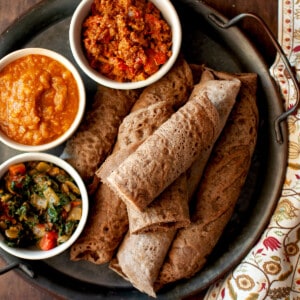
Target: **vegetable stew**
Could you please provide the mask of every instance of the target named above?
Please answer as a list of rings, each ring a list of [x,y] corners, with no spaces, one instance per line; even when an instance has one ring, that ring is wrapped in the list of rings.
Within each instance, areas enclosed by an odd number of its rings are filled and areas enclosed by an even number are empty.
[[[35,245],[42,250],[49,250],[68,240],[76,228],[81,218],[82,212],[82,203],[80,191],[71,176],[62,169],[50,163],[41,161],[33,161],[31,162],[21,163],[10,166],[8,171],[3,177],[0,182],[0,231],[3,235],[7,244],[13,247],[26,247]]]

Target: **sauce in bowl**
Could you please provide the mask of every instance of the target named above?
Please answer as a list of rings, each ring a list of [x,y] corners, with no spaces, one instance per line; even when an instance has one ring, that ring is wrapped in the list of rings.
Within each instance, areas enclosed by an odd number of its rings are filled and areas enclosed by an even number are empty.
[[[68,130],[75,118],[78,110],[79,102],[79,94],[77,84],[71,72],[59,62],[47,56],[36,54],[32,54],[20,58],[4,67],[0,72],[0,130],[5,133],[8,137],[19,143],[26,145],[39,145],[51,142],[61,136]]]
[[[94,0],[89,16],[85,19],[82,25],[82,37],[83,47],[90,66],[106,77],[121,82],[134,82],[144,80],[157,72],[162,65],[169,59],[172,54],[172,35],[171,28],[162,16],[160,10],[151,2],[146,0],[104,1]]]

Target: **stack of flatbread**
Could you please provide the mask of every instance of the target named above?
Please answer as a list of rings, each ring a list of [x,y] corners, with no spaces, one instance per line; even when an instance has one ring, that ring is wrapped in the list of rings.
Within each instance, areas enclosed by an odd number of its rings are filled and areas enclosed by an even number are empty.
[[[143,90],[135,99],[131,109],[118,125],[116,140],[104,162],[100,163],[92,175],[97,177],[101,182],[94,193],[90,217],[83,233],[71,249],[71,260],[83,259],[99,264],[109,262],[110,268],[128,280],[139,290],[155,298],[156,291],[165,285],[183,278],[190,278],[204,266],[207,257],[217,242],[231,216],[247,175],[256,142],[258,115],[256,104],[256,74],[228,74],[197,66],[191,66],[181,57],[174,67],[164,78]],[[194,80],[199,77],[200,81],[195,84]]]
[[[193,78],[191,70],[188,64],[183,59],[179,59],[178,61],[168,74],[158,82],[144,89],[140,96],[132,108],[130,113],[125,117],[118,130],[117,140],[113,148],[112,154],[108,157],[106,161],[96,173],[109,173],[111,169],[131,153],[181,106],[186,102],[193,86]],[[91,209],[92,213],[89,217],[87,225],[83,233],[71,249],[71,260],[87,260],[97,264],[102,264],[110,261],[128,229],[128,216],[126,206],[124,202],[104,184],[100,184],[92,198],[92,205]]]

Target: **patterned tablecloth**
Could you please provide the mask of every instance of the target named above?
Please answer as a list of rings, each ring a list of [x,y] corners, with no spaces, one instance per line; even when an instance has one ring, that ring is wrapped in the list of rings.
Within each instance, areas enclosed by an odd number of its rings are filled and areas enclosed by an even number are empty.
[[[245,299],[249,300],[260,299],[300,299],[300,112],[299,110],[288,117],[289,142],[288,165],[282,192],[275,211],[271,218],[268,226],[257,243],[237,267],[210,288],[206,294],[205,300],[224,299]],[[298,80],[300,80],[300,0],[278,0],[279,8],[278,40],[291,65],[295,68]],[[278,55],[270,71],[280,89],[284,103],[286,109],[294,105],[296,101],[295,89],[291,79],[287,76],[284,65]]]

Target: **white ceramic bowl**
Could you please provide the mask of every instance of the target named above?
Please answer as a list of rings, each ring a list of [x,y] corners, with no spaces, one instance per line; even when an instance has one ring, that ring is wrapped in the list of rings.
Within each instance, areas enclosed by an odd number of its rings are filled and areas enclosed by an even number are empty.
[[[181,46],[182,36],[182,31],[180,21],[177,13],[172,3],[168,0],[149,0],[161,11],[162,15],[171,27],[172,35],[172,54],[166,63],[162,65],[158,71],[146,79],[141,81],[133,82],[118,82],[110,79],[102,75],[90,66],[85,56],[82,46],[81,35],[82,23],[90,11],[93,0],[83,0],[78,6],[73,15],[71,20],[69,32],[70,45],[72,53],[76,61],[85,74],[91,78],[91,79],[100,84],[111,88],[120,89],[135,89],[144,87],[149,85],[160,79],[162,77],[169,71],[175,62],[179,54]]]
[[[66,58],[60,54],[54,51],[42,48],[25,48],[23,49],[17,50],[7,55],[0,60],[0,71],[6,66],[16,60],[22,57],[32,54],[37,54],[46,56],[51,58],[59,62],[67,68],[73,75],[76,81],[78,87],[79,99],[79,105],[77,113],[73,122],[67,131],[56,139],[54,141],[39,145],[25,145],[17,142],[8,137],[7,135],[0,131],[0,141],[12,148],[20,151],[25,152],[45,151],[56,147],[63,143],[75,132],[79,125],[83,117],[85,109],[86,103],[86,96],[84,84],[81,77],[79,73],[73,64]]]
[[[0,233],[0,247],[4,250],[10,254],[20,258],[31,260],[37,260],[46,259],[57,255],[68,249],[76,240],[79,236],[84,228],[88,216],[89,204],[88,199],[88,195],[84,184],[81,178],[75,169],[69,164],[65,161],[53,155],[45,153],[34,153],[26,153],[20,154],[9,159],[0,165],[0,177],[1,179],[8,170],[9,166],[19,163],[23,162],[34,161],[43,161],[52,163],[65,170],[75,181],[77,185],[81,192],[82,204],[82,215],[78,225],[76,229],[70,238],[65,242],[52,249],[46,251],[40,250],[36,247],[28,248],[21,248],[11,247],[4,243],[4,238]]]

